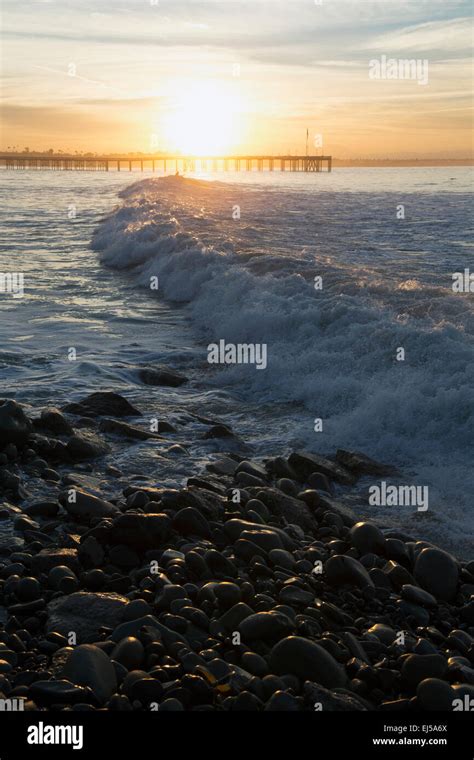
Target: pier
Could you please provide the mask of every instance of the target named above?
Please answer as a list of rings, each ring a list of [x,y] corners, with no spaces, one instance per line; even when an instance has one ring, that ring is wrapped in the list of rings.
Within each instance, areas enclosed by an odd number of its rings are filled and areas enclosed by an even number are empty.
[[[78,156],[56,155],[44,156],[22,154],[0,154],[0,166],[10,170],[94,171],[161,171],[165,174],[192,172],[262,171],[319,172],[332,170],[332,156],[315,155],[307,156],[296,156],[286,155],[201,157],[189,156],[149,156],[130,158],[119,156]]]

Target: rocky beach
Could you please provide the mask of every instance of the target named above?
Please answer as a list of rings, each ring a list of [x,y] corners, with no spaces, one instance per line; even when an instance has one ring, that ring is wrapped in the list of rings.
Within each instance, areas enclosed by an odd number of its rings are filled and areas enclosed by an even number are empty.
[[[124,395],[105,389],[58,408],[51,406],[36,407],[4,399],[0,404],[0,700],[14,701],[27,711],[384,711],[391,712],[456,711],[472,709],[474,697],[474,562],[472,556],[456,556],[415,536],[360,518],[350,497],[360,477],[389,478],[395,469],[357,452],[340,449],[328,457],[306,451],[276,452],[274,458],[252,458],[239,436],[219,419],[200,418],[200,437],[216,441],[216,452],[178,488],[163,487],[160,458],[155,478],[107,464],[106,452],[167,443],[169,455],[181,457],[187,443],[178,424],[160,418],[153,427]],[[143,382],[177,389],[187,378],[163,367],[144,371]]]

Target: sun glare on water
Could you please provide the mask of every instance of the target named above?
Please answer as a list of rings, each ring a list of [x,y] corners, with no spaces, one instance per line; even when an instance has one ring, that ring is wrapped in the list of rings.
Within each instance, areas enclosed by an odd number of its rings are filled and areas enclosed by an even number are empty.
[[[242,99],[235,88],[228,87],[216,82],[186,82],[172,95],[170,108],[163,120],[163,136],[168,149],[178,151],[183,154],[198,156],[222,155],[231,152],[242,137]]]

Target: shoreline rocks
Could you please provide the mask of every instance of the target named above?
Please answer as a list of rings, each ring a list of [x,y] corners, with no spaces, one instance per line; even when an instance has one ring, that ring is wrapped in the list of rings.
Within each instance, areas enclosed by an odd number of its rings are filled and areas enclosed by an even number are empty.
[[[474,692],[474,565],[413,537],[358,518],[348,493],[360,475],[384,475],[390,469],[357,452],[338,451],[335,460],[303,451],[257,463],[245,455],[225,454],[188,477],[183,487],[165,488],[159,477],[123,476],[113,467],[108,479],[97,466],[102,451],[85,449],[94,442],[92,427],[151,449],[158,438],[115,418],[139,416],[140,412],[117,393],[97,393],[64,408],[67,414],[79,415],[74,425],[54,407],[31,424],[15,402],[0,404],[0,425],[15,439],[3,444],[0,485],[6,500],[1,519],[10,521],[13,535],[0,543],[0,694],[25,696],[28,709],[65,710],[80,704],[92,710],[159,710],[182,711],[206,710],[313,711],[316,703],[331,711],[451,710],[455,700]],[[40,494],[26,509],[9,504],[12,497],[22,504],[21,473],[48,473],[46,478],[52,489],[47,498]],[[212,438],[233,439],[216,425]],[[56,481],[50,474],[53,462],[58,468]]]

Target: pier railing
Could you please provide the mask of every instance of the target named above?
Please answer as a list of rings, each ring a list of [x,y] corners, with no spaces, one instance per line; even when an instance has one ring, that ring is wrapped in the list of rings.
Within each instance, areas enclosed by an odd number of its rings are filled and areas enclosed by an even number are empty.
[[[10,170],[103,171],[111,171],[134,170],[170,173],[182,172],[261,171],[320,172],[324,170],[332,172],[332,157],[320,155],[308,156],[225,156],[221,157],[167,156],[152,156],[130,158],[117,156],[107,156],[77,157],[56,155],[46,156],[35,156],[7,154],[0,155],[0,166]]]

